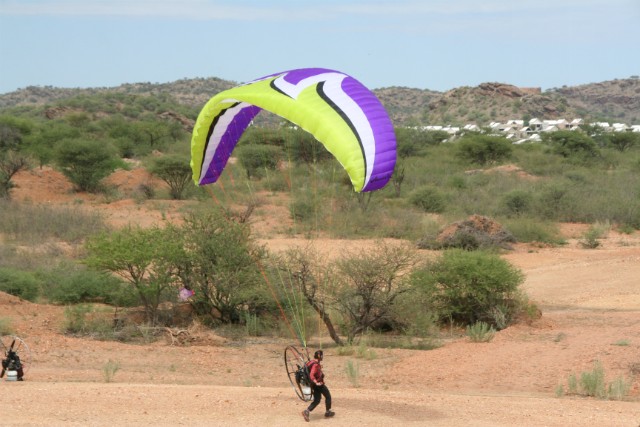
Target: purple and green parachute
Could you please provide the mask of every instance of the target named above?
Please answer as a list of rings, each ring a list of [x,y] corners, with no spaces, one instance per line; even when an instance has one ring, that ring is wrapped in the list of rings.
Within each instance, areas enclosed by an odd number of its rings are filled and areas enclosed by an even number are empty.
[[[347,172],[356,192],[367,192],[385,187],[393,172],[396,159],[396,142],[393,126],[383,106],[373,93],[354,78],[340,72],[321,68],[308,68],[288,71],[264,77],[219,93],[209,100],[200,113],[194,127],[191,145],[191,166],[195,183],[201,185],[212,183],[218,179],[239,139],[257,114],[264,109],[286,119],[310,133],[339,161]]]

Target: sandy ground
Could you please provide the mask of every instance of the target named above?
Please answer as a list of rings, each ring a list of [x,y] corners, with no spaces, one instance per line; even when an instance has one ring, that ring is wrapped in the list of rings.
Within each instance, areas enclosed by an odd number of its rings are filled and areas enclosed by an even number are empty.
[[[478,344],[442,333],[446,343],[433,351],[375,349],[376,356],[370,360],[341,355],[326,336],[314,337],[310,346],[326,348],[324,365],[337,416],[324,420],[321,407],[312,414],[311,424],[339,426],[363,425],[368,426],[640,426],[640,233],[623,235],[611,232],[598,249],[584,249],[577,242],[586,225],[563,225],[568,244],[554,249],[519,245],[504,257],[526,273],[525,292],[540,308],[543,316],[529,325],[519,324],[499,332],[491,342]],[[145,346],[67,337],[60,333],[64,308],[34,304],[0,293],[0,318],[10,318],[17,334],[27,341],[32,351],[32,362],[24,382],[0,381],[0,394],[3,398],[1,426],[105,425],[272,426],[305,424],[300,414],[306,405],[296,398],[285,375],[282,360],[283,349],[294,341],[274,338],[255,338],[241,342],[227,340],[201,328],[189,330],[193,340],[182,345],[167,338]],[[127,199],[111,203],[92,196],[74,194],[53,170],[21,173],[13,198],[24,201],[77,204],[80,197],[84,208],[101,208],[115,225],[134,220],[149,221],[179,216],[179,205],[163,205],[163,214]],[[591,370],[596,360],[603,364],[608,383],[622,376],[631,386],[630,394],[623,402],[555,394],[560,384],[566,391],[568,376]],[[328,254],[356,243],[317,238],[312,242]],[[303,239],[283,238],[264,240],[274,251],[306,243]],[[110,360],[121,365],[110,383],[106,381],[105,367]],[[347,363],[355,363],[359,370],[357,385],[346,374]],[[113,179],[120,183],[135,182],[134,171]]]

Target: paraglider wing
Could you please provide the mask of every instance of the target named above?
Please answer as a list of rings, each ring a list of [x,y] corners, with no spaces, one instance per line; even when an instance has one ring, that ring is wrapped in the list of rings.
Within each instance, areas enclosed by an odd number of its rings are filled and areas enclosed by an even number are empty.
[[[286,119],[312,134],[345,168],[357,193],[376,190],[385,186],[391,177],[396,162],[396,141],[392,123],[381,103],[372,92],[354,78],[340,72],[317,68],[308,68],[288,71],[264,77],[219,93],[208,101],[200,113],[194,128],[191,146],[191,164],[194,181],[200,185],[212,183],[218,179],[238,141],[255,116],[264,109]]]

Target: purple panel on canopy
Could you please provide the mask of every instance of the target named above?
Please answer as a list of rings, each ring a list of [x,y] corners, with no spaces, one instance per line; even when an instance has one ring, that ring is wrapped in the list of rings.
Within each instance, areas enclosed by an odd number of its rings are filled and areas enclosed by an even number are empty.
[[[307,69],[292,70],[288,72],[284,75],[284,80],[292,84],[296,84],[305,79],[319,74],[332,73],[345,74],[340,72],[332,70],[321,68],[305,68]]]
[[[372,92],[356,80],[350,77],[346,77],[342,83],[342,87],[346,94],[352,98],[360,107],[370,123],[375,140],[375,152],[373,168],[370,180],[361,191],[372,191],[383,187],[388,181],[393,171],[393,166],[396,160],[395,148],[396,146],[393,125],[388,116],[385,109]]]
[[[261,108],[251,105],[246,105],[236,112],[224,133],[204,176],[200,181],[200,185],[212,183],[216,181],[219,177],[227,163],[230,156],[238,141],[255,116],[261,111]],[[232,114],[234,110],[229,108],[218,118],[220,119],[226,114]],[[212,128],[218,124],[219,120],[213,120]]]

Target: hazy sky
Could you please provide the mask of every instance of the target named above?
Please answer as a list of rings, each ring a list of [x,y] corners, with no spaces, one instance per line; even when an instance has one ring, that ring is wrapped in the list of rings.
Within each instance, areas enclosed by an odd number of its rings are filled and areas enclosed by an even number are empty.
[[[502,82],[516,85],[548,88],[597,82],[640,75],[640,0],[155,0],[0,0],[0,94],[31,85],[65,87],[102,87],[139,82],[164,83],[186,78],[215,77],[241,82],[288,69],[304,67],[332,68],[350,74],[372,89],[391,86],[402,86],[443,91],[462,86],[475,86],[483,82]]]

